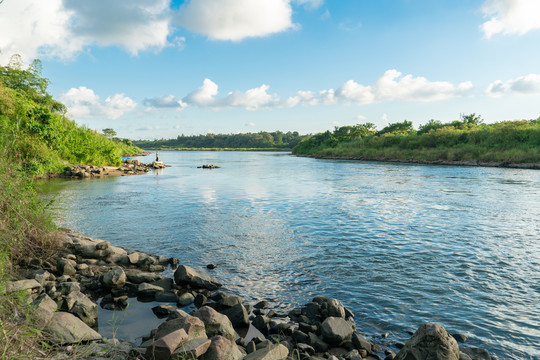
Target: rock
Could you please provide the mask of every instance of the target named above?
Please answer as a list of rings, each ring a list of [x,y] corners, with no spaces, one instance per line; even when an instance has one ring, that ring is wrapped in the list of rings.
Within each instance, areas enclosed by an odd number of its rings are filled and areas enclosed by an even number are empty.
[[[42,295],[35,301],[31,304],[34,306],[34,313],[33,311],[36,327],[39,329],[43,329],[50,321],[58,308],[57,303],[53,300],[47,295]]]
[[[168,360],[177,347],[188,340],[188,336],[184,329],[178,329],[164,336],[153,342],[153,344],[147,348],[145,355],[145,359],[160,360]]]
[[[236,296],[227,296],[220,300],[219,303],[223,308],[230,308],[242,303],[242,299],[240,297]]]
[[[321,331],[323,338],[328,344],[333,345],[339,345],[343,342],[351,338],[354,331],[350,323],[345,320],[341,318],[335,317],[329,317],[324,320],[321,326]]]
[[[155,294],[155,299],[153,299],[157,302],[172,302],[176,303],[178,301],[178,297],[176,293],[172,291],[160,291]]]
[[[34,279],[30,279],[26,280],[21,280],[12,282],[8,282],[6,290],[7,293],[13,293],[15,292],[22,291],[28,294],[38,293],[40,291],[41,287],[40,283],[39,283]]]
[[[81,290],[80,285],[78,282],[61,282],[63,283],[59,283],[57,287],[59,292],[63,295],[67,295],[71,293],[72,292],[76,292]]]
[[[249,325],[249,317],[247,312],[244,306],[240,302],[232,307],[224,310],[221,312],[228,317],[234,327],[240,327]]]
[[[287,358],[289,351],[285,345],[281,344],[273,344],[269,346],[251,353],[244,357],[244,360],[283,360]]]
[[[76,272],[75,265],[72,260],[64,259],[59,259],[57,262],[57,270],[60,275],[66,275],[70,276],[75,274]]]
[[[109,248],[111,244],[110,243],[109,241],[103,241],[95,245],[96,250],[105,250]]]
[[[207,352],[211,344],[211,340],[207,339],[197,338],[191,340],[184,344],[174,352],[173,356],[175,356],[181,359],[194,359],[198,358]]]
[[[335,299],[321,296],[318,296],[313,299],[313,302],[319,304],[321,307],[321,312],[323,320],[329,317],[334,317],[345,318],[346,312],[345,314],[345,309],[341,302]]]
[[[193,303],[194,299],[194,297],[191,293],[187,292],[178,297],[177,303],[178,307],[184,307],[189,305]]]
[[[487,350],[486,349],[469,347],[459,347],[460,351],[468,356],[472,359],[477,360],[491,360],[491,356]]]
[[[47,281],[53,281],[56,279],[54,275],[45,270],[36,270],[31,276],[32,279],[36,280],[39,284],[43,286]]]
[[[98,311],[97,304],[92,301],[85,295],[79,291],[75,291],[77,292],[72,292],[66,297],[65,302],[68,311],[76,316],[89,326],[93,326],[97,324]]]
[[[155,294],[159,292],[163,292],[165,290],[164,289],[158,286],[153,285],[146,283],[140,283],[137,289],[137,295],[144,298],[155,297]]]
[[[432,323],[426,323],[419,328],[416,332],[406,343],[404,347],[397,355],[396,360],[418,360],[422,359],[445,360],[459,360],[459,349],[456,340],[448,334],[444,328],[440,325]]]
[[[152,312],[158,317],[161,318],[169,316],[171,314],[177,310],[175,306],[169,305],[159,305],[152,308]]]
[[[175,271],[174,276],[175,282],[179,285],[183,285],[187,284],[192,286],[196,288],[204,288],[210,290],[215,290],[223,285],[218,281],[212,277],[206,274],[184,265],[180,265]]]
[[[199,308],[205,305],[206,304],[208,299],[207,298],[205,295],[199,293],[199,294],[196,295],[194,299],[194,303],[197,308]]]
[[[171,313],[169,315],[167,319],[167,320],[171,320],[179,318],[183,318],[189,316],[189,314],[184,311],[180,309],[176,309]]]
[[[72,314],[64,312],[56,312],[53,316],[44,330],[49,335],[51,342],[58,344],[72,344],[87,341],[99,340],[102,336],[92,329],[81,320]]]
[[[240,351],[237,345],[233,341],[226,338],[218,335],[211,338],[211,343],[206,353],[202,355],[201,360],[239,360],[244,358],[244,354]]]
[[[468,340],[468,336],[464,334],[458,333],[455,333],[451,334],[458,343],[464,343]]]
[[[310,332],[308,335],[309,337],[309,345],[311,345],[317,352],[322,353],[328,351],[329,347],[329,346],[316,335],[315,334]]]
[[[254,308],[259,309],[265,309],[269,307],[269,302],[265,300],[261,300],[263,301],[259,301],[256,305],[255,303]]]
[[[187,334],[189,339],[200,338],[207,339],[207,334],[205,331],[205,325],[199,318],[189,315],[185,317],[181,317],[171,320],[167,321],[163,323],[156,329],[155,338],[158,339],[170,333],[179,329],[183,329]]]
[[[306,316],[311,320],[313,321],[317,321],[319,317],[320,310],[320,306],[318,303],[312,302],[307,304],[301,309],[301,313]]]
[[[218,335],[222,336],[230,340],[235,340],[235,331],[231,322],[227,316],[219,313],[215,310],[207,306],[204,306],[191,314],[197,317],[202,320],[205,326],[208,336],[211,337]]]
[[[462,352],[460,352],[459,360],[473,360],[470,356]]]
[[[127,278],[128,281],[135,284],[146,283],[154,283],[163,279],[163,276],[154,273],[148,272],[144,272],[139,270],[133,269],[129,269],[125,271]]]
[[[268,334],[269,327],[268,325],[271,319],[263,315],[257,315],[252,321],[252,325],[264,334]]]
[[[217,266],[214,264],[208,264],[206,265],[207,269],[208,269],[212,270],[216,268]]]
[[[103,275],[102,280],[101,280],[104,287],[108,289],[117,288],[123,287],[126,283],[127,277],[125,273],[121,267],[118,266],[113,268],[109,271]]]
[[[372,350],[372,348],[371,343],[367,340],[361,335],[357,333],[354,333],[351,339],[354,346],[357,350],[365,349],[369,354]]]
[[[315,349],[311,346],[304,343],[301,343],[297,344],[298,351],[299,350],[303,353],[307,354],[312,355],[315,353]]]

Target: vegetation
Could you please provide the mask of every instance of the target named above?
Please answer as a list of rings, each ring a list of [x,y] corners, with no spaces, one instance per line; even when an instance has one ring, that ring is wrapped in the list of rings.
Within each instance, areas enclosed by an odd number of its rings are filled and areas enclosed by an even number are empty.
[[[27,310],[28,300],[24,293],[8,294],[6,290],[7,281],[13,278],[17,266],[33,259],[44,262],[49,255],[53,255],[57,247],[58,234],[47,210],[49,204],[36,195],[34,176],[60,172],[69,164],[120,165],[122,154],[142,151],[123,139],[109,138],[92,130],[78,126],[65,116],[66,106],[54,100],[47,90],[50,81],[40,76],[41,66],[39,61],[35,61],[24,70],[19,57],[13,57],[8,66],[0,66],[0,358],[36,358],[44,356],[39,342],[40,334],[33,326]]]
[[[536,164],[540,163],[540,120],[505,121],[486,125],[480,116],[473,114],[463,116],[458,120],[447,123],[431,120],[415,130],[411,121],[390,124],[378,132],[371,123],[337,128],[332,132],[319,133],[304,140],[293,149],[293,154],[341,158],[352,158],[370,160],[387,160],[439,162],[477,162],[507,164],[516,164],[523,163]]]
[[[148,140],[140,140],[132,142],[137,146],[146,149],[179,150],[202,150],[200,149],[213,150],[276,150],[289,151],[307,136],[298,135],[298,132],[290,132],[284,133],[280,131],[274,132],[266,132],[235,134],[211,134],[192,136],[179,135],[176,139],[164,139],[152,141]]]

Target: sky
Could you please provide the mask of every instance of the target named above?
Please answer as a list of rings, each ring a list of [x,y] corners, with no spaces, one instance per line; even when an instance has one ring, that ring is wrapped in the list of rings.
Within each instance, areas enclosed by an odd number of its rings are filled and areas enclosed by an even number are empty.
[[[179,135],[273,131],[297,131],[303,134],[331,130],[335,127],[370,122],[380,129],[389,124],[409,120],[417,127],[433,118],[444,122],[459,119],[462,114],[479,113],[487,123],[508,120],[540,118],[540,0],[153,0],[0,0],[0,65],[7,65],[13,54],[19,54],[27,64],[38,57],[42,62],[44,76],[51,80],[50,93],[68,106],[68,115],[79,124],[98,130],[113,128],[119,136],[134,139],[174,138]]]

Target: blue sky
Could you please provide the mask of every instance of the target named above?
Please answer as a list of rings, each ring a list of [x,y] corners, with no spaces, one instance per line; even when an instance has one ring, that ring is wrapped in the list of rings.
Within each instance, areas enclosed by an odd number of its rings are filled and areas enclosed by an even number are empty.
[[[390,123],[411,119],[416,126],[433,119],[448,121],[458,119],[461,114],[478,113],[488,122],[519,119],[537,119],[540,114],[540,2],[536,0],[219,0],[172,1],[168,0],[4,0],[0,5],[0,63],[6,64],[13,53],[21,54],[27,62],[39,57],[43,63],[43,74],[52,81],[50,89],[54,96],[66,104],[72,119],[93,129],[114,128],[120,136],[136,139],[173,138],[180,134],[229,133],[283,130],[313,133],[344,125],[372,122],[381,128]]]

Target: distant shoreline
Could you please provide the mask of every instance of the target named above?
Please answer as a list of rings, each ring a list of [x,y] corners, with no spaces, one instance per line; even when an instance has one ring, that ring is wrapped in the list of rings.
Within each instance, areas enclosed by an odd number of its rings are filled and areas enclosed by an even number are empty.
[[[214,152],[223,151],[228,151],[233,152],[237,151],[246,152],[250,151],[267,152],[291,152],[293,149],[273,148],[148,148],[144,150],[149,150],[156,151],[154,150],[163,151],[216,151]]]
[[[408,159],[390,159],[373,158],[349,156],[316,155],[296,154],[294,156],[302,157],[306,157],[318,159],[339,160],[347,160],[364,161],[388,163],[415,164],[420,165],[433,165],[456,166],[483,167],[495,167],[502,168],[523,169],[540,170],[540,163],[516,163],[494,162],[468,161],[431,160],[417,159],[410,158]]]

